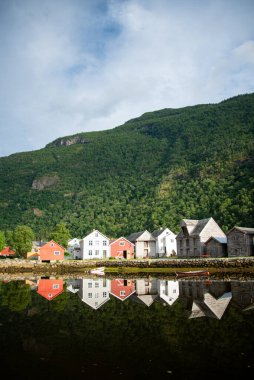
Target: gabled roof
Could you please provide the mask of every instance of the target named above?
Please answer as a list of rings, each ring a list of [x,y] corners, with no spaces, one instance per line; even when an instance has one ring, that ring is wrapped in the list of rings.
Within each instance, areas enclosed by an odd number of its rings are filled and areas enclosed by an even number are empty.
[[[227,238],[225,237],[215,237],[211,236],[206,242],[207,243],[211,240],[215,240],[220,243],[223,244],[227,244]]]
[[[90,236],[92,233],[97,232],[98,233],[105,238],[105,239],[110,240],[107,236],[103,234],[98,230],[93,229],[95,230],[92,231],[83,238],[80,240],[82,240]]]
[[[212,218],[208,218],[206,219],[198,220],[198,221],[195,227],[194,226],[194,230],[191,233],[191,235],[199,235],[207,224]]]
[[[235,229],[239,230],[241,232],[249,234],[254,234],[254,228],[244,227],[234,226],[232,229],[227,232],[227,234],[234,230]]]
[[[152,239],[148,239],[151,241],[155,241],[155,239],[149,231],[145,230],[143,231],[132,233],[132,234],[128,236],[127,240],[131,241],[129,242],[134,242],[145,233],[147,232],[148,233],[151,235]]]
[[[53,243],[58,246],[64,250],[65,250],[65,248],[53,240],[51,240],[45,244],[43,244],[43,246],[41,247],[43,247],[48,244]]]
[[[119,238],[114,240],[110,240],[110,245],[112,245],[112,244],[117,242],[119,240],[124,240],[133,245],[135,245],[133,243],[126,238],[125,237],[121,237]]]
[[[159,228],[161,229],[154,230],[152,233],[153,237],[156,238],[163,233],[166,229],[167,228]]]
[[[0,251],[0,255],[14,255],[15,253],[15,251],[10,249],[10,247],[8,246],[6,247],[5,247]]]

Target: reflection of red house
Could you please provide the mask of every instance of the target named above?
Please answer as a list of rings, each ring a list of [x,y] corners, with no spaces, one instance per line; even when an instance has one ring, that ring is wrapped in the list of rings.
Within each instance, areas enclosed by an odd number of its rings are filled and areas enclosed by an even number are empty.
[[[10,247],[8,246],[4,248],[0,251],[0,256],[10,256],[15,255],[15,251],[10,249]]]
[[[110,253],[111,257],[119,258],[123,258],[128,259],[134,258],[134,244],[129,241],[126,238],[122,237],[121,237],[116,240],[112,241],[110,244]]]
[[[38,280],[38,288],[37,293],[49,300],[51,300],[59,295],[63,292],[63,280],[61,279],[42,279]]]
[[[64,250],[65,250],[62,246],[55,242],[56,241],[51,240],[51,241],[42,246],[39,251],[39,257],[41,261],[47,261],[64,260]]]
[[[135,283],[133,280],[115,279],[111,281],[111,291],[110,293],[115,296],[119,299],[121,300],[125,300],[127,298],[135,292]]]

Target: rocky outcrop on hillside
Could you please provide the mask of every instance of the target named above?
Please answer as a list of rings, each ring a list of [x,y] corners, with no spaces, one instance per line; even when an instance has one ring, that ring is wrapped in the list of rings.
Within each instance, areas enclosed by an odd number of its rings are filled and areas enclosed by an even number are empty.
[[[81,135],[74,135],[76,136],[71,136],[59,138],[47,145],[45,146],[48,147],[54,147],[65,146],[69,146],[75,144],[86,144],[90,142],[88,139]]]
[[[47,188],[51,188],[57,185],[60,181],[60,179],[58,175],[56,174],[52,174],[50,175],[46,175],[38,179],[35,179],[32,184],[32,189],[39,190],[39,191],[44,189]]]

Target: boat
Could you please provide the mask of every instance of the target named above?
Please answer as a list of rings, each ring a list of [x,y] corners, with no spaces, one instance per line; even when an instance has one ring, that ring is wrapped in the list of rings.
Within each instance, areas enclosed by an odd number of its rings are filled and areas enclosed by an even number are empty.
[[[101,275],[105,275],[104,270],[106,268],[102,267],[97,267],[99,268],[91,269],[90,272],[92,274]]]
[[[177,277],[196,276],[209,276],[209,274],[210,274],[208,270],[198,270],[194,271],[179,271],[175,272],[175,273]]]

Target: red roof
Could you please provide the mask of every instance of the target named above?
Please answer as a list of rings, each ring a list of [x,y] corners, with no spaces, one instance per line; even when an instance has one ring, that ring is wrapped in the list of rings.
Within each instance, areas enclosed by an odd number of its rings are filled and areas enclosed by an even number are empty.
[[[0,250],[0,255],[14,255],[15,253],[15,251],[10,249],[10,247],[8,246],[4,248],[3,248],[1,252]]]

